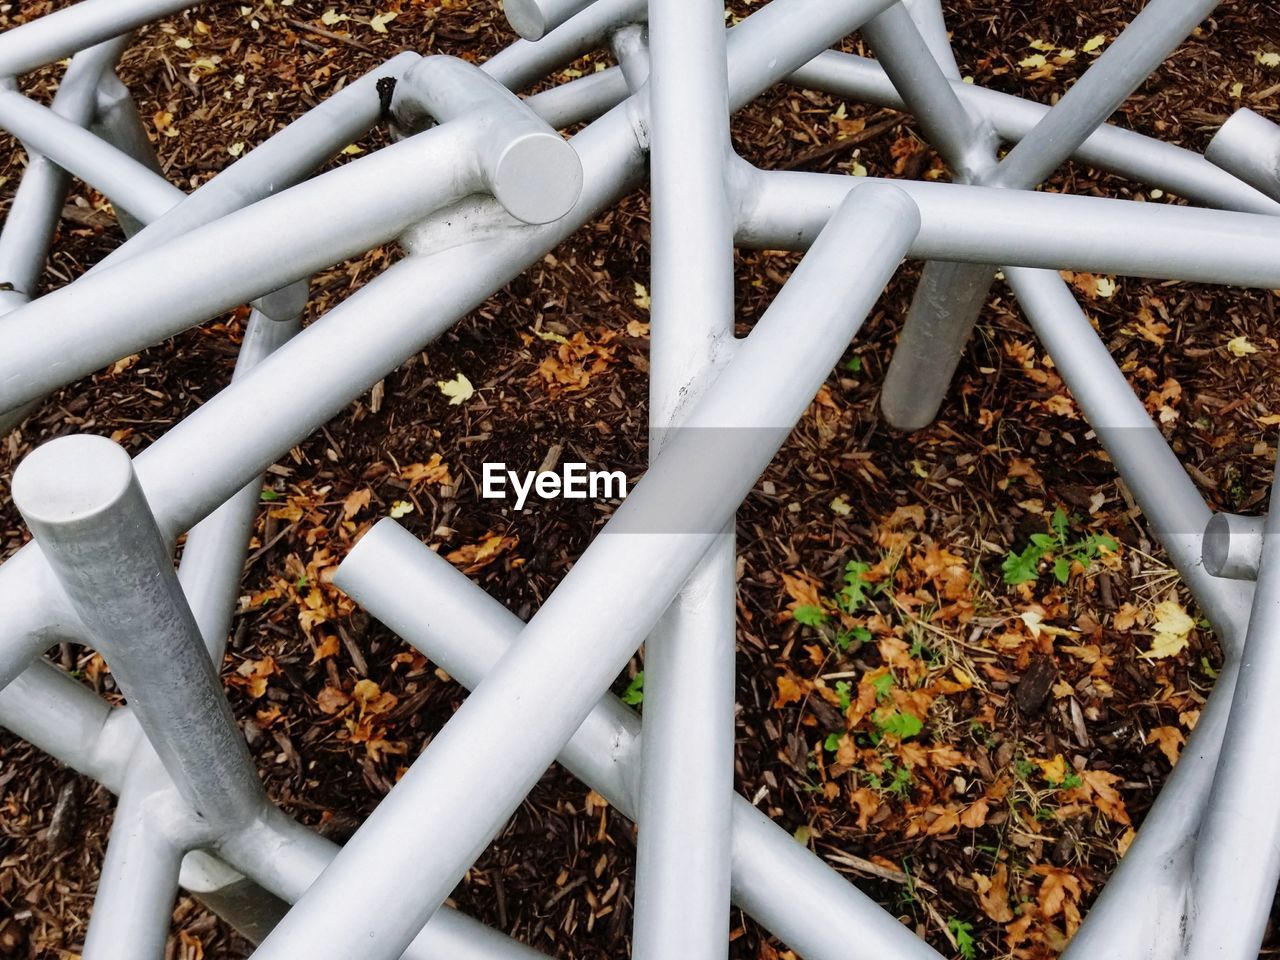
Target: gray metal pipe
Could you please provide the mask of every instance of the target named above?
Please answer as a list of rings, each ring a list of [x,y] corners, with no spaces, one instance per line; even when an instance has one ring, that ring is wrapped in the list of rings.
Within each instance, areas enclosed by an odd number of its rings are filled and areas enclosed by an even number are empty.
[[[12,479],[13,499],[85,627],[105,650],[114,674],[153,746],[191,806],[210,823],[225,828],[255,815],[265,801],[246,748],[174,571],[170,547],[156,524],[126,451],[105,438],[74,434],[43,445],[21,462]]]
[[[1219,129],[1206,149],[1205,156],[1207,160],[1275,200],[1280,200],[1280,127],[1245,107],[1234,113]]]

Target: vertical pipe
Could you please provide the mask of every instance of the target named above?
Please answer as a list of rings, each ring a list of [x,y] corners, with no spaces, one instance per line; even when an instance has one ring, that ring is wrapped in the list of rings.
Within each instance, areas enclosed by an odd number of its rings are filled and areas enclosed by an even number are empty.
[[[1264,936],[1280,876],[1280,809],[1275,800],[1280,791],[1280,755],[1275,748],[1275,732],[1280,723],[1280,588],[1280,482],[1273,481],[1269,510],[1262,539],[1261,558],[1244,647],[1239,659],[1239,673],[1212,789],[1196,842],[1190,896],[1187,960],[1257,956]]]
[[[165,833],[162,816],[157,815],[165,799],[158,794],[172,787],[152,755],[150,764],[133,765],[121,791],[114,815],[82,955],[84,960],[163,960],[173,906],[178,888],[182,853]]]
[[[644,734],[642,738],[633,949],[633,960],[659,960],[677,955],[692,960],[724,959],[728,950],[731,846],[730,824],[733,787],[736,611],[735,538],[730,522],[646,640]],[[730,159],[724,7],[720,0],[650,0],[651,260],[650,442],[652,460],[668,430],[677,429],[732,347],[734,315],[733,286],[733,222],[725,172]]]
[[[214,826],[238,825],[261,809],[262,792],[244,743],[174,571],[170,549],[154,518],[125,450],[105,438],[73,434],[45,444],[26,457],[14,473],[12,485],[13,499],[85,627],[105,651],[114,674],[155,750],[192,807]]]
[[[1089,137],[1217,4],[1217,0],[1152,0],[1052,109],[1029,131],[994,169],[981,171],[973,183],[1028,190],[1049,175]],[[929,264],[925,269],[887,375],[881,402],[887,420],[901,429],[916,430],[930,423],[937,413],[995,276],[991,267]]]

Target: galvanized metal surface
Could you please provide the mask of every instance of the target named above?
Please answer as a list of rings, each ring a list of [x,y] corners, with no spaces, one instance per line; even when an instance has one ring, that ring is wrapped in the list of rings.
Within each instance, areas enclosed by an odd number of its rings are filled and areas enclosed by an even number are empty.
[[[12,494],[36,539],[0,567],[0,723],[121,795],[83,956],[160,958],[179,882],[260,942],[258,959],[531,958],[540,954],[443,906],[446,897],[549,764],[558,759],[639,824],[635,957],[726,957],[731,899],[807,960],[937,957],[932,949],[733,792],[733,514],[827,375],[905,255],[929,259],[884,391],[884,411],[896,426],[919,428],[933,417],[988,287],[1002,275],[1195,598],[1218,630],[1228,660],[1186,750],[1122,863],[1068,948],[1071,960],[1256,957],[1280,873],[1280,762],[1267,742],[1280,717],[1278,522],[1211,514],[1056,271],[1071,268],[1280,289],[1280,130],[1246,109],[1225,125],[1205,157],[1104,123],[1216,3],[1153,0],[1053,109],[961,84],[937,0],[774,0],[726,32],[722,5],[696,0],[507,0],[519,41],[483,65],[403,53],[302,117],[188,197],[160,176],[114,64],[134,27],[187,6],[186,0],[86,0],[0,36],[0,122],[33,152],[0,239],[0,429],[14,425],[46,393],[245,301],[255,302],[234,382],[133,461],[104,438],[64,437],[33,452],[16,471]],[[520,622],[390,520],[369,532],[338,570],[337,585],[475,692],[342,850],[293,822],[267,801],[216,679],[263,469],[647,175],[653,196],[651,425],[658,431],[649,472],[528,625]],[[731,152],[728,114],[780,81],[912,111],[959,183],[911,183],[756,170]],[[53,294],[35,295],[69,172],[113,199],[129,240],[99,268]],[[733,244],[808,250],[749,337],[733,337]],[[396,236],[412,254],[299,334],[309,274]],[[1030,189],[1071,156],[1194,199],[1196,209],[1034,193]],[[58,638],[88,644],[104,653],[131,704],[114,710],[40,656]],[[381,117],[380,79],[398,79],[390,110],[399,142],[317,177],[311,171]],[[587,50],[611,46],[622,66],[520,100],[514,95]],[[606,693],[610,683],[646,637],[650,671],[645,723]],[[12,78],[74,52],[51,108],[28,101]],[[881,64],[826,49],[860,27]],[[189,533],[179,569],[170,558],[182,533]],[[555,128],[592,121],[568,141]]]

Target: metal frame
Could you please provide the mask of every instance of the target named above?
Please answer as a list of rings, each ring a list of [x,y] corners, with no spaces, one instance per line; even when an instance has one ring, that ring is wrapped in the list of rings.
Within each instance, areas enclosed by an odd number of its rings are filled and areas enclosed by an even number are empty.
[[[1280,289],[1280,129],[1244,110],[1224,126],[1205,158],[1104,122],[1216,4],[1153,0],[1052,109],[961,83],[938,0],[774,0],[726,32],[722,5],[696,0],[507,0],[519,41],[481,66],[405,52],[346,87],[188,196],[161,178],[115,63],[135,27],[188,6],[188,0],[87,0],[0,35],[0,125],[24,141],[30,158],[0,240],[0,429],[14,426],[50,391],[248,300],[254,305],[233,383],[133,460],[107,439],[69,436],[39,447],[16,470],[11,490],[35,539],[0,567],[0,723],[120,795],[84,952],[85,959],[162,957],[173,897],[180,883],[260,943],[258,959],[531,958],[540,954],[444,906],[449,892],[556,758],[639,823],[634,956],[726,957],[730,900],[808,960],[938,955],[733,791],[734,513],[846,347],[904,256],[929,260],[883,388],[886,418],[910,429],[932,420],[999,263],[1009,287],[1187,585],[1218,631],[1228,660],[1187,747],[1131,848],[1067,950],[1068,958],[1255,957],[1280,874],[1279,761],[1266,740],[1280,715],[1280,655],[1270,642],[1280,601],[1279,521],[1212,515],[1059,276],[1063,268]],[[653,197],[651,468],[544,606],[524,625],[389,519],[351,550],[334,582],[474,692],[342,850],[289,819],[267,800],[216,678],[263,470],[280,455],[646,177]],[[731,151],[729,114],[781,81],[911,112],[958,182],[920,183],[756,170]],[[71,174],[110,197],[129,240],[66,288],[37,297],[37,283]],[[748,337],[733,336],[733,245],[807,251]],[[395,237],[411,253],[299,334],[309,274]],[[1069,156],[1192,198],[1202,207],[1175,207],[1031,191]],[[130,704],[114,710],[40,655],[60,639],[101,650]],[[379,121],[387,78],[395,143],[319,176],[316,167]],[[611,47],[620,65],[520,100],[513,94],[597,47]],[[643,641],[647,672],[645,724],[606,691]],[[18,75],[74,53],[50,108],[20,94]],[[875,62],[826,49],[856,29],[877,52]],[[188,533],[180,567],[171,561],[180,534]],[[590,120],[567,142],[555,130]]]

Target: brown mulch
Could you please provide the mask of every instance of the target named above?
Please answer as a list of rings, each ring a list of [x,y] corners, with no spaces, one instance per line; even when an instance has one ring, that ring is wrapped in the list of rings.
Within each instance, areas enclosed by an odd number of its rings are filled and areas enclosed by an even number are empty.
[[[998,284],[937,423],[904,439],[878,419],[877,392],[920,267],[910,263],[892,283],[814,405],[739,512],[738,790],[942,951],[960,957],[966,932],[978,956],[1054,957],[1108,875],[1163,781],[1220,661],[1214,639],[1198,626],[1175,657],[1145,658],[1162,603],[1190,604],[1010,296]],[[223,676],[271,795],[293,815],[339,841],[347,838],[462,701],[465,691],[348,603],[324,579],[362,531],[389,512],[523,618],[533,614],[590,541],[605,512],[534,500],[522,515],[476,495],[483,461],[531,470],[551,454],[640,475],[645,464],[647,200],[638,192],[587,226],[271,468]],[[326,23],[326,3],[208,5],[141,30],[122,67],[170,180],[190,190],[339,86],[402,47],[483,60],[512,39],[493,0],[432,0],[339,6],[347,19]],[[1072,280],[1108,346],[1213,507],[1257,513],[1272,473],[1277,334],[1272,292],[1076,275]],[[551,955],[588,960],[628,953],[634,871],[633,827],[558,767],[548,772],[454,894],[457,906]],[[7,734],[0,736],[0,957],[74,957],[82,943],[112,808],[107,793]],[[72,431],[113,435],[138,452],[227,384],[247,312],[239,310],[146,351],[124,368],[68,386],[0,444],[0,557],[27,538],[7,495],[8,472],[35,444]],[[1238,106],[1280,119],[1280,74],[1254,55],[1280,49],[1275,3],[1227,2],[1122,109],[1118,123],[1198,151]],[[946,178],[908,116],[780,87],[734,118],[737,150],[760,167]],[[1090,38],[1113,39],[1138,2],[945,3],[961,70],[980,84],[1048,103],[1088,65]],[[75,182],[45,279],[50,289],[72,280],[120,242],[105,201]],[[1109,535],[1117,547],[1076,563],[1065,585],[1047,571],[1021,587],[1004,583],[1001,564],[1061,508],[1069,517],[1068,544]],[[796,256],[767,250],[738,255],[739,333],[746,333],[794,266]],[[173,957],[240,958],[250,946],[186,898],[175,909]],[[313,320],[400,255],[392,246],[318,275],[308,315]],[[1079,165],[1067,165],[1048,189],[1152,202],[1181,202]],[[767,960],[789,954],[735,910],[731,956]],[[87,649],[52,651],[106,696],[118,697],[108,668]],[[7,204],[22,172],[23,153],[9,140],[0,152],[0,189]],[[436,384],[463,373],[476,395],[454,407]],[[42,1],[0,10],[0,27],[24,21],[56,6]],[[49,69],[24,79],[24,90],[47,99],[58,75]],[[850,562],[866,599],[840,599]],[[821,627],[795,620],[803,606],[826,611]],[[603,55],[577,63],[562,79],[611,61]],[[1225,345],[1241,336],[1257,351],[1240,357]],[[50,835],[58,797],[72,814]],[[395,10],[381,33],[368,21]]]

